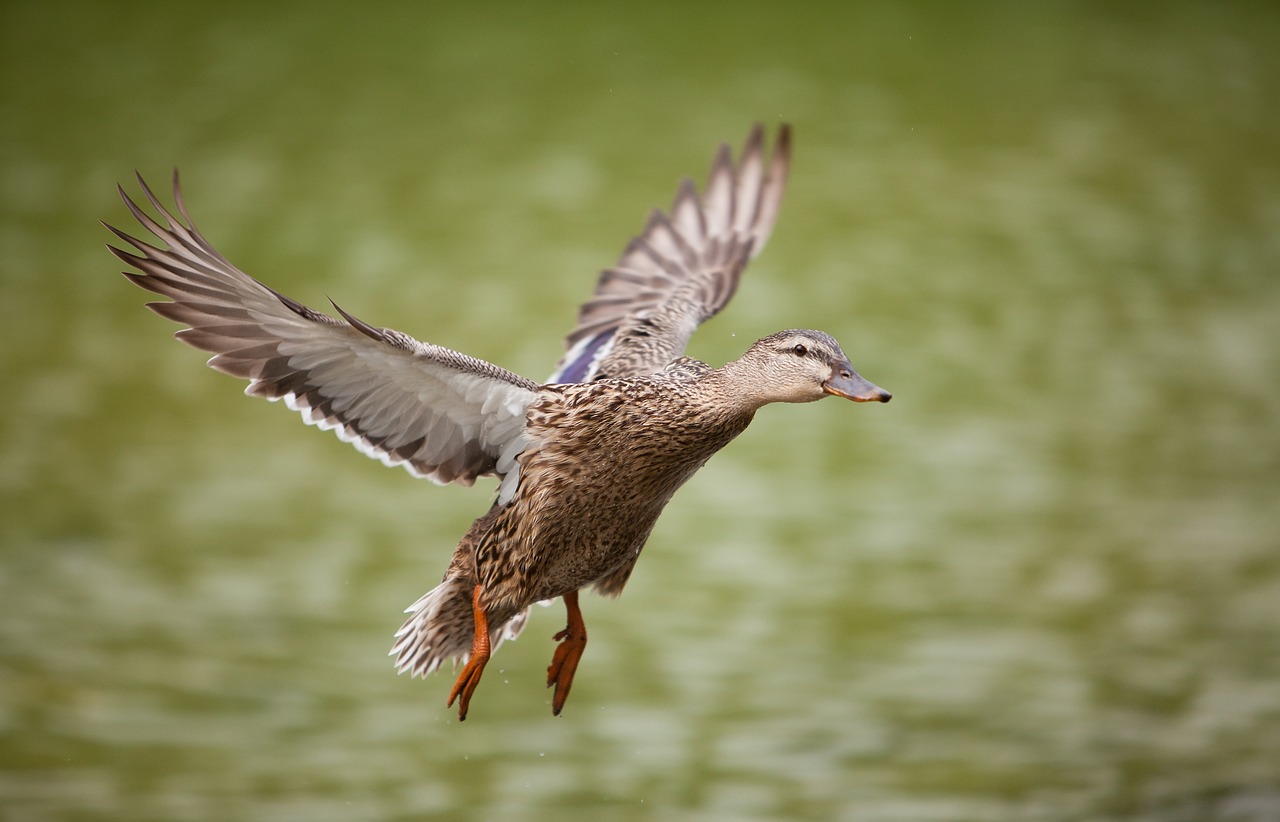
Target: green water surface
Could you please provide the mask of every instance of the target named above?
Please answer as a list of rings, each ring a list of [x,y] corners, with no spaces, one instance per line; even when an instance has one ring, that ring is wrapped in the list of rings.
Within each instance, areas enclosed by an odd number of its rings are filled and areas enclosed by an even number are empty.
[[[9,820],[761,819],[934,820],[1276,820],[1280,815],[1280,14],[1273,4],[488,4],[8,3],[0,11],[0,636],[0,817]],[[818,327],[837,336],[862,374],[896,394],[889,406],[774,406],[674,498],[621,600],[583,599],[592,639],[564,716],[552,718],[543,679],[563,609],[537,610],[528,631],[494,658],[464,725],[444,705],[450,677],[397,678],[386,654],[403,609],[438,580],[458,538],[494,489],[438,488],[382,466],[206,368],[121,276],[97,220],[130,223],[113,187],[139,170],[163,190],[175,165],[200,228],[232,261],[289,295],[320,308],[330,296],[358,316],[544,378],[596,277],[686,174],[702,178],[718,141],[740,142],[755,120],[796,128],[795,166],[776,234],[728,309],[699,332],[689,352],[718,365],[777,328]]]

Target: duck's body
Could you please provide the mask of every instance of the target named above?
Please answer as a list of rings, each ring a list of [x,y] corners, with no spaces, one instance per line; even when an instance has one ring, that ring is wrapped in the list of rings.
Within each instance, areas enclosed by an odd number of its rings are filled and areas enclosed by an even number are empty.
[[[520,459],[521,482],[513,497],[475,521],[461,542],[443,582],[416,603],[395,647],[404,668],[426,675],[448,659],[467,655],[474,637],[473,592],[477,584],[483,592],[480,600],[493,640],[518,633],[530,604],[559,598],[588,586],[609,597],[620,594],[656,521],[670,498],[711,456],[747,427],[754,411],[737,408],[714,408],[699,402],[707,395],[706,366],[700,363],[647,378],[544,386],[529,410],[528,445]]]
[[[657,518],[675,491],[717,451],[748,427],[753,410],[712,406],[701,402],[707,393],[707,381],[690,368],[650,377],[544,387],[529,411],[528,433],[531,444],[520,457],[521,483],[512,500],[475,524],[469,536],[476,544],[476,572],[493,625],[502,625],[534,602],[554,599],[589,585],[608,595],[618,595]]]
[[[477,553],[482,583],[495,603],[506,603],[509,578],[513,607],[520,608],[593,584],[603,593],[618,595],[656,520],[670,498],[708,459],[747,427],[755,410],[707,402],[712,384],[706,366],[664,372],[653,377],[548,386],[529,412],[530,447],[521,458],[522,485],[497,522],[494,531],[510,534],[510,540],[494,539],[492,549],[483,540]],[[534,572],[527,581],[502,572],[502,556],[530,556]],[[597,456],[589,461],[580,458],[586,452]]]
[[[370,455],[439,482],[471,483],[476,477],[494,473],[501,479],[495,504],[463,535],[441,584],[414,604],[392,651],[400,668],[424,676],[451,658],[468,660],[450,695],[462,718],[495,645],[521,631],[532,603],[563,597],[569,618],[548,674],[556,714],[563,706],[587,638],[576,593],[587,586],[612,597],[621,592],[660,513],[677,489],[713,455],[748,426],[759,407],[772,402],[809,402],[831,394],[859,401],[888,401],[889,395],[858,376],[833,338],[818,331],[783,331],[757,341],[741,358],[716,369],[680,355],[693,329],[729,301],[745,263],[762,247],[776,215],[789,155],[789,137],[784,127],[770,164],[764,163],[762,130],[755,129],[737,168],[722,146],[705,197],[684,183],[668,218],[657,211],[615,268],[605,272],[568,341],[568,351],[549,384],[541,385],[486,362],[364,323],[339,309],[341,320],[313,311],[249,278],[221,257],[190,224],[175,183],[175,197],[186,224],[166,212],[147,188],[143,190],[166,222],[161,226],[125,198],[136,218],[168,246],[161,250],[112,229],[142,254],[112,250],[140,272],[125,275],[143,287],[175,299],[149,305],[160,314],[190,325],[177,336],[216,355],[210,365],[250,381],[246,393],[283,400],[309,423],[332,429]]]

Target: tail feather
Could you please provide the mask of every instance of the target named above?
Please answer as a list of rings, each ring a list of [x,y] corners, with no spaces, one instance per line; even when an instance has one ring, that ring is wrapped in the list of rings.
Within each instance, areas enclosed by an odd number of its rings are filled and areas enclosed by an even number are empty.
[[[404,611],[410,615],[395,635],[395,642],[389,654],[396,657],[395,663],[399,673],[409,672],[414,677],[425,677],[436,670],[447,660],[465,662],[469,656],[475,628],[471,597],[473,584],[467,577],[448,577],[438,586],[425,594]],[[490,627],[491,647],[495,652],[504,640],[515,639],[523,629],[528,619],[529,609],[525,608],[503,624]]]

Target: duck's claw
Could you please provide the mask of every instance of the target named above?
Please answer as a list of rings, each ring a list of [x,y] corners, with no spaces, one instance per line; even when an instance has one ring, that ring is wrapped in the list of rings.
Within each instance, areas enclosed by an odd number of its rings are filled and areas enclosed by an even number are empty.
[[[565,594],[564,599],[568,613],[568,620],[566,628],[555,635],[554,639],[561,643],[556,649],[547,673],[547,687],[555,686],[552,703],[553,715],[559,715],[569,694],[580,659],[586,647],[587,635],[584,623],[578,605],[578,595],[576,591]]]
[[[464,721],[467,716],[470,699],[481,678],[491,654],[487,617],[480,603],[482,588],[478,583],[473,590],[474,637],[469,659],[453,685],[446,706],[452,706],[455,700],[459,700],[459,721]]]

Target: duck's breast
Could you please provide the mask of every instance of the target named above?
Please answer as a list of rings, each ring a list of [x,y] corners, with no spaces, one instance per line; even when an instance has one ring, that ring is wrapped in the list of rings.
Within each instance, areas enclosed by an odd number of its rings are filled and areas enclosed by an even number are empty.
[[[661,381],[636,386],[634,381],[619,381],[621,390],[604,390],[608,385],[562,386],[531,412],[529,431],[533,446],[522,456],[521,487],[513,504],[525,522],[523,553],[530,555],[544,583],[537,585],[539,598],[562,595],[608,575],[638,555],[663,508],[675,493],[711,456],[745,428],[751,418],[712,414],[682,391]]]

